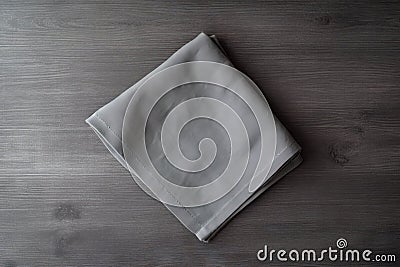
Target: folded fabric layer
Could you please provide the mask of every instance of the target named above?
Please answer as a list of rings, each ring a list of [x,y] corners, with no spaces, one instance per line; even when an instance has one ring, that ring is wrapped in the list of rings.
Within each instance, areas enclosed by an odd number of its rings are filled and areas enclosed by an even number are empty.
[[[179,221],[202,241],[207,242],[236,214],[270,186],[301,163],[300,147],[271,111],[263,95],[249,78],[234,68],[214,36],[209,37],[202,33],[185,45],[158,67],[112,101],[98,110],[86,120],[112,154],[131,174],[137,184],[148,194],[161,202],[177,217]]]

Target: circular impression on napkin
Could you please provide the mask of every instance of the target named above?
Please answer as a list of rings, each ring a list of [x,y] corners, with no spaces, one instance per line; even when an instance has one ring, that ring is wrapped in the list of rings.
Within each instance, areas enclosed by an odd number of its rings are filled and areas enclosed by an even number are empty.
[[[205,205],[215,201],[226,195],[239,183],[247,186],[250,192],[256,190],[266,179],[274,159],[276,143],[276,131],[273,115],[267,102],[258,87],[246,76],[234,68],[220,63],[201,61],[193,61],[172,66],[156,73],[143,82],[134,94],[127,108],[124,119],[122,137],[124,155],[129,169],[137,183],[149,194],[160,201],[169,205],[184,207],[192,207]]]

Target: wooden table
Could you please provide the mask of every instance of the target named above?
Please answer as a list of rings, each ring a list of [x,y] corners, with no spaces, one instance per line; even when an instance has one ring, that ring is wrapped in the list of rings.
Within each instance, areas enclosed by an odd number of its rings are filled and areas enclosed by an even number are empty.
[[[258,265],[256,254],[265,244],[274,249],[321,249],[335,245],[337,238],[346,238],[350,248],[370,249],[377,253],[397,253],[397,261],[386,266],[398,266],[400,241],[400,138],[400,6],[399,2],[348,1],[205,1],[1,1],[0,9],[0,266],[54,266],[225,265]],[[217,35],[236,67],[245,72],[261,87],[275,113],[303,147],[304,163],[244,210],[208,244],[201,243],[190,233],[163,207],[140,190],[128,173],[110,154],[83,120],[141,78],[201,31]],[[317,263],[302,263],[310,266],[349,265],[326,261]],[[291,264],[274,261],[260,265],[287,266]]]

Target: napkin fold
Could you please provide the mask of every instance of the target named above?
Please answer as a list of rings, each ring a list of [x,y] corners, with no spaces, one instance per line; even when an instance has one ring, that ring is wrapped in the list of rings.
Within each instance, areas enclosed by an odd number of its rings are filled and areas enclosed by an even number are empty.
[[[221,196],[209,202],[196,205],[180,205],[180,196],[173,196],[178,202],[172,203],[163,200],[162,192],[155,190],[150,181],[154,179],[146,166],[140,168],[143,157],[152,161],[152,168],[157,168],[157,173],[166,179],[165,183],[175,184],[179,189],[191,187],[201,187],[211,183],[224,173],[225,167],[229,165],[229,158],[236,153],[240,154],[243,148],[236,150],[229,145],[230,135],[226,127],[217,121],[202,118],[188,121],[187,125],[182,127],[179,132],[178,142],[184,156],[190,158],[189,163],[207,154],[199,150],[202,139],[210,137],[215,142],[216,154],[205,167],[193,172],[180,169],[168,162],[168,156],[164,155],[163,150],[168,145],[160,143],[161,129],[165,122],[157,120],[168,118],[168,114],[185,101],[198,97],[202,101],[214,98],[229,105],[242,105],[243,108],[238,109],[238,115],[243,114],[245,127],[251,130],[247,134],[249,141],[249,165],[262,167],[264,163],[253,159],[262,152],[262,141],[257,135],[267,134],[259,131],[256,120],[251,115],[253,109],[246,109],[246,104],[234,99],[237,95],[230,93],[222,85],[197,82],[182,84],[171,90],[176,95],[166,94],[155,103],[160,106],[146,118],[142,113],[139,105],[143,101],[136,98],[141,97],[146,100],[152,89],[146,91],[142,90],[151,80],[164,71],[193,62],[213,62],[233,69],[233,66],[215,36],[208,36],[201,32],[197,37],[182,47],[158,67],[106,105],[102,107],[89,117],[86,121],[98,136],[110,152],[131,174],[137,184],[148,194],[163,203],[177,219],[201,241],[207,242],[232,218],[241,210],[273,184],[301,163],[300,147],[277,118],[273,115],[274,126],[267,130],[269,134],[274,133],[274,149],[267,173],[262,184],[254,191],[248,189],[251,177],[257,174],[252,174],[248,167],[243,172],[243,177]],[[136,117],[150,120],[153,116],[154,120],[143,125],[145,134],[143,138],[138,135],[138,129],[142,126],[134,124]],[[143,145],[146,149],[146,155],[137,155],[134,144],[136,135],[138,140],[138,145]],[[193,68],[183,75],[192,75]],[[253,90],[253,88],[238,88],[242,90]],[[238,81],[242,81],[242,76],[238,74]],[[189,107],[185,113],[193,112]],[[265,108],[270,108],[265,101]],[[260,92],[259,98],[264,98]],[[250,120],[256,121],[251,125]],[[197,142],[199,146],[192,144]],[[213,111],[212,106],[209,110]]]

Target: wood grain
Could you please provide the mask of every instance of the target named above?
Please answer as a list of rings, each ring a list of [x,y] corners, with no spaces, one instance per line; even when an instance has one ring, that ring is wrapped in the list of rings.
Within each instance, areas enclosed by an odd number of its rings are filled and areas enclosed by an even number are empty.
[[[266,244],[275,248],[308,248],[321,249],[331,245],[340,237],[345,237],[352,248],[368,248],[378,253],[397,253],[400,246],[400,139],[400,89],[400,3],[396,1],[224,1],[0,1],[0,266],[104,266],[175,265],[250,266],[259,264],[255,253]],[[274,111],[303,147],[304,163],[239,214],[210,244],[201,244],[160,204],[148,197],[134,184],[129,175],[112,157],[83,120],[153,69],[177,49],[202,31],[217,35],[235,65],[253,78],[266,95]],[[333,266],[339,263],[321,262],[313,266]],[[288,266],[277,261],[268,266]]]

